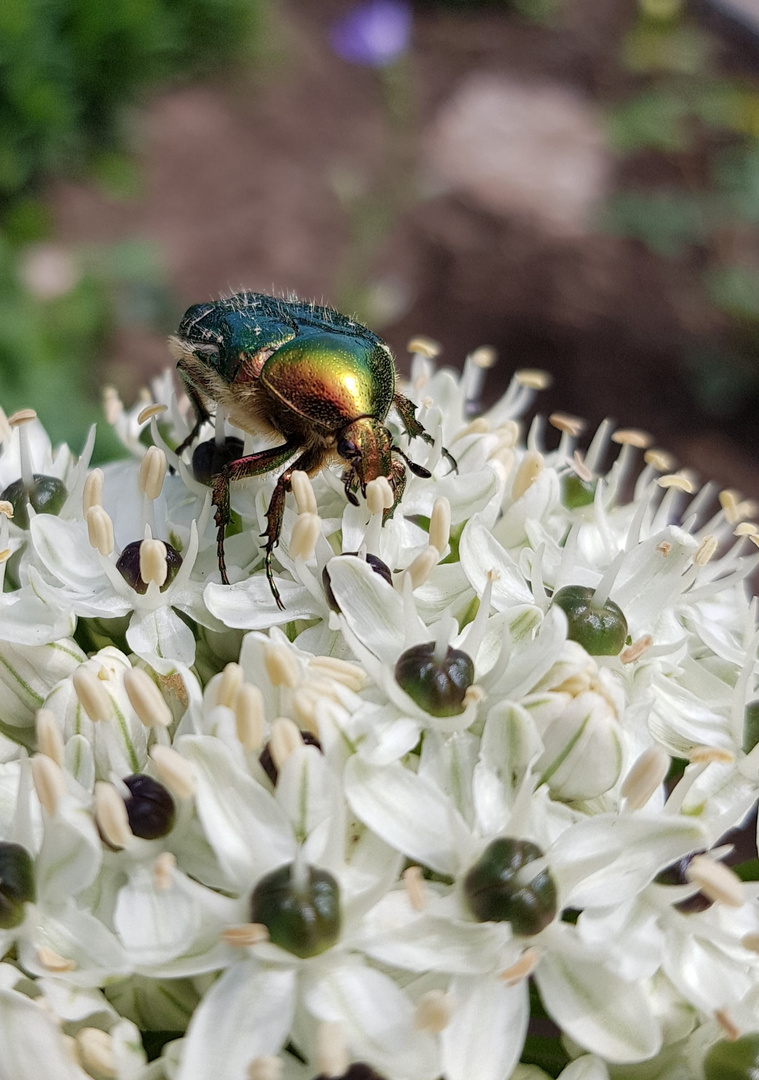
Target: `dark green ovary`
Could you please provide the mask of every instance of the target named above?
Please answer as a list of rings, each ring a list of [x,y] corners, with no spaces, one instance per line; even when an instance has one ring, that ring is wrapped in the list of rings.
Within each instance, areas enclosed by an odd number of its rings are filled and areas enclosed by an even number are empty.
[[[334,334],[314,334],[296,338],[280,347],[265,364],[261,374],[261,383],[290,409],[328,431],[339,431],[346,423],[363,416],[370,416],[382,421],[389,410],[394,394],[395,373],[392,359],[384,349],[360,338]]]

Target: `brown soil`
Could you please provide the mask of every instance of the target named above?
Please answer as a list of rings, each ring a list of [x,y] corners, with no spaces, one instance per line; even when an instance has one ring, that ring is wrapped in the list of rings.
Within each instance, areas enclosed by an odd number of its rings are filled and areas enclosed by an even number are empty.
[[[145,192],[133,202],[115,202],[88,184],[61,184],[51,193],[61,241],[78,243],[144,237],[161,246],[179,317],[188,304],[232,290],[291,291],[332,302],[348,252],[349,230],[333,181],[335,170],[347,167],[376,181],[386,167],[386,120],[376,71],[339,62],[328,49],[326,26],[346,5],[335,0],[282,0],[270,44],[271,59],[254,72],[212,85],[178,88],[153,100],[140,133]],[[673,268],[635,243],[597,233],[559,239],[520,217],[487,212],[464,195],[448,192],[413,202],[398,218],[373,258],[373,272],[400,279],[409,298],[405,312],[381,329],[401,357],[412,334],[425,333],[443,343],[445,361],[458,366],[467,352],[480,343],[494,344],[502,359],[490,382],[495,392],[515,367],[546,367],[556,378],[544,406],[585,416],[593,424],[609,413],[626,426],[643,426],[696,470],[759,498],[758,443],[748,417],[735,419],[729,431],[698,413],[680,362],[691,338],[720,330],[711,313],[700,304],[696,261]],[[554,31],[534,26],[496,7],[458,11],[431,5],[417,6],[412,60],[417,129],[423,134],[443,102],[467,74],[481,70],[566,83],[602,103],[620,93],[624,82],[617,63],[620,36],[632,17],[631,0],[572,0]],[[129,391],[128,365],[142,377],[167,363],[164,337],[138,327],[119,330],[106,373]]]

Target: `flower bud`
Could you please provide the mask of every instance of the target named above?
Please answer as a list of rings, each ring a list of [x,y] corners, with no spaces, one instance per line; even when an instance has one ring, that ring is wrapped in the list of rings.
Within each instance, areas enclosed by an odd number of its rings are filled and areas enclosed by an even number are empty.
[[[440,717],[456,715],[464,711],[465,694],[474,681],[474,664],[470,657],[463,651],[449,647],[441,661],[435,658],[436,642],[428,642],[411,647],[401,654],[395,666],[395,678],[404,691],[423,709],[432,715]]]
[[[176,813],[174,801],[166,787],[158,781],[147,775],[138,773],[127,777],[122,781],[129,790],[130,795],[125,802],[130,829],[134,835],[146,839],[156,839],[167,835],[173,827]]]
[[[573,698],[542,734],[544,750],[535,767],[543,782],[547,782],[553,798],[568,801],[593,798],[610,789],[619,777],[622,764],[622,744],[620,727],[607,701],[599,694],[589,691]]]
[[[464,892],[470,908],[479,921],[510,922],[515,935],[536,935],[553,920],[557,910],[557,891],[549,870],[546,866],[529,879],[529,870],[523,870],[531,862],[543,858],[543,851],[532,842],[508,837],[500,837],[490,843],[479,859],[469,870],[464,881]]]
[[[385,562],[378,557],[372,554],[366,554],[365,560],[372,569],[376,573],[386,581],[392,585],[392,576],[391,571]],[[322,580],[328,605],[335,613],[340,613],[340,608],[335,597],[331,586],[328,566],[325,566],[322,572]],[[358,555],[358,552],[347,552],[343,554]]]
[[[125,546],[115,566],[130,586],[139,594],[146,593],[148,586],[140,573],[140,551],[143,541],[135,541]],[[165,581],[160,587],[160,591],[165,591],[174,579],[182,563],[182,556],[169,544],[164,542],[166,553],[167,573]]]
[[[297,867],[291,862],[264,876],[254,890],[251,899],[251,921],[267,926],[271,942],[302,958],[318,955],[333,945],[339,938],[341,923],[339,886],[333,876],[324,870],[310,866]]]
[[[227,436],[223,443],[218,443],[212,438],[197,445],[192,456],[191,466],[194,477],[198,482],[207,486],[212,486],[214,477],[220,473],[224,466],[242,457],[244,452],[243,441],[233,436]]]
[[[553,595],[553,602],[565,611],[568,621],[568,637],[582,645],[590,655],[618,655],[625,643],[628,633],[627,620],[617,604],[608,599],[601,605],[593,605],[594,588],[576,585],[563,587]]]
[[[34,865],[32,858],[27,850],[19,844],[8,842],[0,842],[0,929],[11,929],[19,925],[24,919],[24,904],[35,901],[36,895]]]
[[[8,485],[0,495],[0,501],[10,502],[13,508],[13,522],[22,529],[27,529],[29,525],[28,505],[31,504],[36,513],[59,514],[64,504],[68,494],[64,484],[59,478],[40,474],[34,474],[32,486],[27,487],[21,478]]]
[[[752,1032],[741,1036],[734,1040],[722,1039],[712,1045],[704,1058],[703,1067],[704,1080],[755,1080],[759,1074],[759,1032]]]

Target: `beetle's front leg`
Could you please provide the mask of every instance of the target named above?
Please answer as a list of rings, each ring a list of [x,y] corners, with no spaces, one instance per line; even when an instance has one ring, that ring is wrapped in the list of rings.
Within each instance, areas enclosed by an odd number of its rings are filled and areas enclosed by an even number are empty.
[[[212,501],[216,508],[215,519],[217,527],[217,554],[222,583],[229,584],[226,568],[224,549],[225,530],[230,520],[230,482],[264,474],[282,466],[297,450],[300,444],[293,439],[278,447],[256,453],[230,462],[214,477]]]
[[[411,400],[396,392],[393,398],[393,403],[400,417],[406,431],[410,439],[420,436],[427,444],[434,445],[435,440],[425,429],[421,423],[416,419],[416,406]],[[457,461],[443,445],[442,452],[451,465],[452,470],[458,472]]]
[[[292,473],[296,470],[311,473],[319,469],[323,462],[323,449],[311,448],[306,451],[284,471],[278,479],[267,510],[267,528],[262,535],[266,537],[265,570],[271,592],[280,610],[285,610],[274,580],[272,568],[272,553],[279,541],[284,513],[286,494],[291,488]]]
[[[406,470],[402,462],[393,460],[391,476],[389,478],[390,483],[393,490],[394,500],[390,509],[384,511],[383,516],[383,525],[388,520],[393,517],[395,511],[402,498],[405,488],[407,480]]]

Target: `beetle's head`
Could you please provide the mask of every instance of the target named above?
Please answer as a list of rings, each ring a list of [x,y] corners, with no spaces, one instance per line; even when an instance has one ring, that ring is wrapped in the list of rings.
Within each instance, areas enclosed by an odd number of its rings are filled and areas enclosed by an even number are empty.
[[[412,462],[393,441],[391,432],[374,417],[362,417],[346,425],[339,433],[336,447],[337,453],[350,465],[344,477],[346,497],[356,506],[357,501],[353,492],[358,486],[365,497],[367,483],[381,476],[387,478],[394,491],[401,481],[405,484],[405,469],[401,461],[393,460],[392,454],[396,453],[416,475],[429,479],[430,471]]]
[[[336,446],[337,453],[350,465],[348,473],[349,480],[346,484],[346,493],[351,501],[356,501],[350,490],[356,482],[365,496],[366,484],[380,476],[388,477],[392,476],[392,436],[386,427],[373,417],[362,417],[346,425],[339,433]]]

